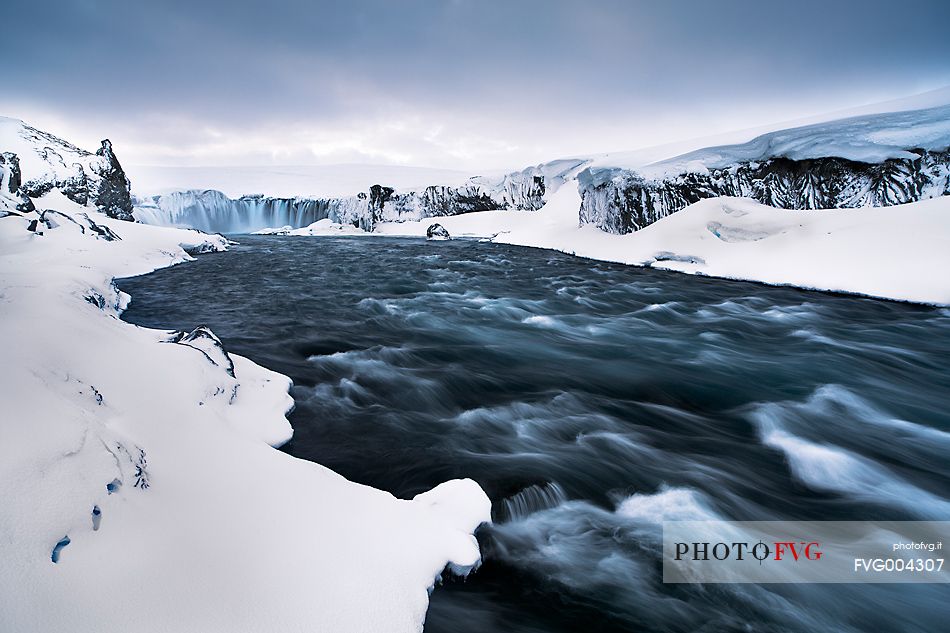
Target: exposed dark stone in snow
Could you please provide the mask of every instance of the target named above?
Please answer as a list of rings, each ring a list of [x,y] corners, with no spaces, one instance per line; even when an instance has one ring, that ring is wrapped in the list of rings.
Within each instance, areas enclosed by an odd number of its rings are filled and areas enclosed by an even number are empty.
[[[26,181],[21,184],[20,190],[30,198],[38,198],[48,193],[56,186],[56,181],[43,176]],[[71,200],[74,197],[69,196]]]
[[[71,541],[67,534],[56,543],[51,553],[51,561],[54,563],[58,563],[62,549],[69,545]]]
[[[100,309],[105,309],[107,302],[104,296],[100,293],[96,291],[91,289],[84,297],[87,302],[95,306]]]
[[[767,205],[789,209],[849,208],[896,205],[950,194],[950,151],[929,151],[914,149],[917,159],[891,159],[878,163],[863,163],[836,157],[796,160],[779,157],[760,162],[744,162],[702,173],[683,173],[660,179],[646,179],[634,171],[615,168],[585,169],[578,177],[582,198],[579,221],[595,225],[608,232],[622,234],[638,230],[701,199],[722,196],[749,197]]]
[[[451,237],[448,231],[440,224],[436,223],[429,226],[426,233],[427,239],[434,240],[447,240]]]
[[[101,178],[95,191],[95,203],[98,208],[110,216],[121,220],[134,221],[132,213],[133,209],[130,193],[130,182],[120,164],[112,149],[111,142],[105,138],[96,154],[104,159],[97,164],[93,164],[93,168]]]
[[[147,466],[146,454],[144,449],[138,448],[138,455],[133,459],[135,471],[134,476],[136,478],[132,488],[138,488],[144,490],[150,486],[149,477]]]
[[[370,213],[368,218],[360,218],[365,221],[356,224],[365,230],[371,231],[377,222],[381,221],[383,208],[386,203],[391,199],[395,191],[393,188],[377,184],[370,187],[369,196],[369,207]]]
[[[102,514],[100,509],[98,505],[94,505],[92,512],[92,525],[94,531],[98,531],[99,527],[100,527]]]
[[[91,232],[101,239],[108,241],[117,241],[122,238],[118,235],[107,226],[98,224],[91,220],[88,215],[82,213],[82,216],[86,221]]]
[[[167,342],[176,343],[189,346],[201,352],[213,365],[222,367],[231,378],[235,377],[233,362],[220,340],[207,326],[198,326],[189,333],[179,332]]]
[[[18,156],[11,152],[1,152],[0,157],[0,211],[5,215],[10,215],[9,210],[25,213],[35,210],[33,202],[22,190],[22,176]]]
[[[2,152],[0,155],[0,165],[2,165],[4,170],[3,181],[5,193],[14,194],[18,194],[21,184],[22,176],[19,163],[19,159],[15,153],[9,152]]]

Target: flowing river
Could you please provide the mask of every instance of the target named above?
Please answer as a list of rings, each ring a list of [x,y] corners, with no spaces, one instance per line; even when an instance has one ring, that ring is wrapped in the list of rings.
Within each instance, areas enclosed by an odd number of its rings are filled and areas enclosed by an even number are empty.
[[[293,378],[295,439],[281,450],[331,468],[351,479],[407,498],[450,478],[471,477],[492,497],[495,523],[478,532],[485,564],[466,580],[448,578],[432,595],[426,632],[635,631],[943,631],[950,618],[950,586],[936,585],[664,585],[661,574],[658,537],[663,519],[797,520],[950,519],[950,310],[703,278],[586,260],[546,251],[459,240],[447,242],[372,237],[308,238],[241,236],[232,251],[118,283],[134,299],[123,319],[150,327],[187,330],[205,323],[235,352]]]

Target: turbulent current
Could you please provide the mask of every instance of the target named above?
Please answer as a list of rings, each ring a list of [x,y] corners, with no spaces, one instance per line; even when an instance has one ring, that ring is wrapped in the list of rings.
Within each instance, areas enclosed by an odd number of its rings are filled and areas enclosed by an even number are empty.
[[[471,477],[493,498],[495,524],[478,533],[486,563],[466,581],[450,579],[432,595],[426,632],[543,631],[943,631],[950,616],[950,587],[939,585],[663,585],[658,550],[663,519],[803,520],[950,519],[950,310],[687,276],[597,262],[544,251],[466,241],[432,242],[386,238],[295,238],[242,236],[232,250],[119,284],[135,298],[123,318],[150,327],[185,329],[208,324],[230,350],[293,378],[295,439],[282,450],[329,467],[351,479],[407,498],[450,478]]]

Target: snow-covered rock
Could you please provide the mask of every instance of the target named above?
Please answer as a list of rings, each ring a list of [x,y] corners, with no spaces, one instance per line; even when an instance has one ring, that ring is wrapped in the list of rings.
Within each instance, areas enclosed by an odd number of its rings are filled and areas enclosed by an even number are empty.
[[[722,196],[748,197],[771,206],[789,209],[849,208],[891,206],[950,194],[950,105],[920,110],[868,115],[768,133],[742,144],[701,149],[673,158],[632,168],[601,164],[584,169],[577,179],[581,190],[580,221],[620,235],[641,229],[701,199]]]
[[[451,238],[449,232],[440,224],[436,223],[429,226],[426,231],[426,236],[428,240],[447,240]]]
[[[35,208],[30,198],[21,191],[22,177],[18,156],[12,152],[0,152],[0,214],[6,215],[10,210],[23,212],[31,211]]]
[[[207,326],[180,334],[135,327],[117,318],[130,299],[114,286],[114,277],[136,275],[191,259],[189,253],[220,251],[229,245],[222,236],[120,221],[93,210],[59,187],[35,199],[35,211],[16,210],[16,200],[0,197],[0,345],[3,352],[3,379],[0,383],[0,507],[0,631],[44,631],[421,631],[430,589],[445,568],[465,574],[479,564],[480,553],[472,531],[490,518],[490,501],[472,480],[452,480],[409,500],[351,482],[325,468],[273,449],[291,438],[289,379],[229,352]]]
[[[100,148],[94,153],[83,150],[53,135],[32,127],[17,119],[0,117],[0,153],[16,155],[23,176],[18,186],[19,193],[34,199],[43,196],[53,189],[57,189],[73,202],[99,210],[116,219],[133,220],[129,182],[108,140],[103,140]]]

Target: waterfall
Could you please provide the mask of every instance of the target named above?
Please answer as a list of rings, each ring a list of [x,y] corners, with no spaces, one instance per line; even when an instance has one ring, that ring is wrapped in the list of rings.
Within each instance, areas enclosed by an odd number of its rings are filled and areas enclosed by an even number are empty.
[[[230,233],[249,233],[263,228],[289,226],[299,228],[327,218],[337,222],[341,221],[340,212],[343,200],[337,199],[274,198],[248,195],[233,200],[218,190],[197,191],[193,190],[173,193],[137,201],[135,212],[136,219],[147,224],[194,228],[207,232]]]
[[[333,198],[287,198],[253,195],[231,198],[218,190],[187,190],[135,200],[134,219],[147,224],[193,228],[212,233],[250,233],[261,229],[282,227],[301,228],[324,219],[372,231],[378,222],[399,222],[420,220],[424,218],[503,209],[538,210],[544,205],[547,188],[544,174],[537,167],[495,178],[474,177],[461,186],[432,185],[418,191],[398,192],[393,188],[376,185],[356,195]],[[571,162],[572,168],[580,167]]]

